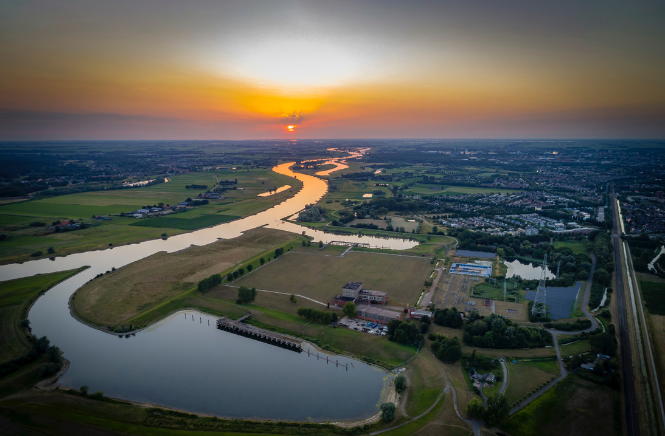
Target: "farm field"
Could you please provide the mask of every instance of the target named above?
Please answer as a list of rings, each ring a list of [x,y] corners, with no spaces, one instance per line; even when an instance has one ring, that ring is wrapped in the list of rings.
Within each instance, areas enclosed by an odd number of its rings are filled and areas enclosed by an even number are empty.
[[[587,381],[571,373],[553,388],[525,408],[509,418],[500,428],[514,436],[528,436],[536,434],[545,436],[566,435],[576,436],[597,435],[616,435],[621,434],[621,410],[618,392],[614,391],[608,387]]]
[[[559,371],[555,361],[540,362],[522,361],[518,360],[516,364],[511,361],[507,361],[506,364],[509,374],[509,381],[505,393],[509,403],[512,404],[516,402],[544,383],[548,382],[553,377],[558,376]],[[513,354],[510,350],[504,350]]]
[[[358,281],[363,283],[363,288],[388,292],[389,304],[406,306],[413,303],[423,288],[423,284],[431,272],[431,266],[428,259],[352,251],[344,257],[331,257],[315,254],[311,255],[295,252],[291,253],[239,280],[233,284],[266,290],[298,294],[323,302],[329,302],[337,295],[341,294],[343,286],[350,281]]]
[[[41,274],[30,277],[0,282],[0,345],[0,363],[16,358],[29,350],[30,344],[25,335],[24,330],[20,325],[21,320],[25,317],[27,308],[41,293],[82,270],[80,269],[47,274]]]
[[[240,170],[192,173],[171,177],[169,182],[151,186],[119,190],[89,192],[15,203],[0,205],[0,232],[10,237],[0,243],[0,263],[9,263],[31,259],[31,254],[41,251],[45,257],[50,246],[54,248],[54,256],[99,249],[160,238],[163,232],[171,236],[252,215],[267,209],[294,195],[302,185],[301,181],[266,170]],[[216,200],[188,211],[164,217],[141,219],[114,216],[108,221],[92,220],[92,215],[112,215],[137,209],[152,204],[175,204],[206,190],[186,189],[186,185],[197,184],[212,187],[216,184],[215,174],[222,180],[238,180],[237,189],[226,191],[224,199]],[[83,219],[89,228],[55,234],[46,227],[30,226],[34,222],[41,222],[49,226],[56,220]],[[293,186],[286,191],[266,197],[257,197],[258,194],[287,184]]]
[[[276,230],[259,228],[249,231],[237,238],[218,241],[209,245],[192,247],[188,249],[173,253],[160,252],[112,272],[90,282],[75,293],[72,310],[75,315],[85,321],[98,326],[121,325],[139,314],[181,294],[194,287],[198,281],[216,273],[223,273],[256,256],[265,254],[266,258],[274,256],[273,249],[288,243],[294,246],[300,243],[299,237],[293,234]]]
[[[645,306],[650,314],[659,315],[665,315],[665,281],[648,275],[642,274],[641,273],[639,282]]]

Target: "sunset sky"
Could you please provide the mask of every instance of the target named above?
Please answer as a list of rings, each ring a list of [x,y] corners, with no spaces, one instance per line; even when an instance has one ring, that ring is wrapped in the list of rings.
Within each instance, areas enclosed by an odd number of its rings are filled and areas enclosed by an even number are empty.
[[[341,1],[136,1],[38,1],[0,0],[0,140],[353,138],[665,138],[665,1],[537,1],[533,0]]]

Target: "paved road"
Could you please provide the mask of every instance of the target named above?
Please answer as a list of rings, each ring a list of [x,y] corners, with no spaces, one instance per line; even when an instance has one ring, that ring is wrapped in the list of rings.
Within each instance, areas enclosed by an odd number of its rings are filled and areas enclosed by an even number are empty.
[[[630,346],[629,325],[625,303],[623,273],[623,266],[621,254],[621,248],[622,242],[620,236],[620,217],[618,211],[616,199],[612,188],[612,206],[614,219],[613,226],[613,230],[614,254],[616,279],[615,283],[618,306],[619,318],[620,350],[621,356],[622,376],[623,388],[625,403],[624,407],[625,415],[626,428],[628,436],[639,436],[640,432],[635,385],[635,380],[633,370],[631,344]]]
[[[508,380],[508,372],[507,367],[505,363],[505,361],[500,361],[503,371],[502,386],[499,391],[502,395],[503,394],[506,388]]]

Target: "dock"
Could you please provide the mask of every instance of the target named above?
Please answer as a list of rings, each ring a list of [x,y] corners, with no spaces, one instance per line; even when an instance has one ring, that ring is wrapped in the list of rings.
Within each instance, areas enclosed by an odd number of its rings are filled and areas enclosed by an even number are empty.
[[[237,320],[233,320],[223,317],[217,320],[217,328],[248,337],[266,342],[299,352],[302,351],[302,340],[285,335],[269,331],[256,327],[242,323],[242,321],[250,317],[251,312]]]

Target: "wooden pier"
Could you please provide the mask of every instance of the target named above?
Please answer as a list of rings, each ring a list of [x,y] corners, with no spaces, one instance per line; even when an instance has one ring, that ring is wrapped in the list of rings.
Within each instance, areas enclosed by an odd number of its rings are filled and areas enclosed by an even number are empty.
[[[248,337],[266,342],[299,352],[302,351],[302,340],[249,325],[243,324],[242,321],[250,317],[251,312],[237,320],[233,320],[223,317],[217,320],[217,328]]]

